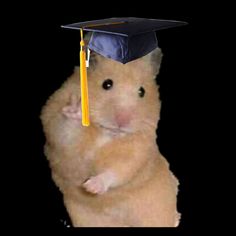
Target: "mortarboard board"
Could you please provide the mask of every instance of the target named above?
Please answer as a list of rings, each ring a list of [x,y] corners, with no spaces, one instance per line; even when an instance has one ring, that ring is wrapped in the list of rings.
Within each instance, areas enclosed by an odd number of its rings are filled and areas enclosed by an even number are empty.
[[[86,60],[85,44],[83,38],[83,30],[92,32],[92,35],[88,44],[88,48],[105,57],[115,60],[124,64],[136,59],[143,57],[158,47],[158,44],[155,32],[164,29],[185,25],[187,24],[186,22],[169,20],[149,19],[128,17],[130,18],[114,18],[84,22],[71,24],[62,26],[63,28],[80,30],[81,34],[80,69],[81,79],[81,95],[82,117],[82,125],[89,126],[88,92],[87,83]]]

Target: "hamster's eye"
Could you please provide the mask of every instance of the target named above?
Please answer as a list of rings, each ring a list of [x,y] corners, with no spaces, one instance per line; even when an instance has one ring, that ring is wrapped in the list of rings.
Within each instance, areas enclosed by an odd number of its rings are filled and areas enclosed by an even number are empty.
[[[138,93],[141,98],[144,97],[145,93],[145,89],[142,87],[141,86],[138,92]]]
[[[113,81],[110,79],[108,79],[104,81],[102,87],[104,88],[102,89],[108,90],[112,88],[113,86]]]

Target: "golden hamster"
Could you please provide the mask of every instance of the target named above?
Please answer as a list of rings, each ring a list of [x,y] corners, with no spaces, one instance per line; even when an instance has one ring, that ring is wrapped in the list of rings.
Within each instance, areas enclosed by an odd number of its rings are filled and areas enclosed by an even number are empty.
[[[180,215],[177,211],[177,201],[178,181],[171,172],[167,161],[161,154],[156,143],[156,129],[160,114],[161,105],[155,78],[159,71],[162,55],[161,50],[157,48],[146,56],[125,64],[120,63],[93,53],[88,71],[88,83],[91,125],[87,127],[81,126],[80,81],[80,75],[79,68],[76,68],[73,74],[48,100],[41,113],[41,118],[46,138],[45,153],[50,164],[53,179],[63,194],[64,203],[74,227],[174,227],[178,225]]]

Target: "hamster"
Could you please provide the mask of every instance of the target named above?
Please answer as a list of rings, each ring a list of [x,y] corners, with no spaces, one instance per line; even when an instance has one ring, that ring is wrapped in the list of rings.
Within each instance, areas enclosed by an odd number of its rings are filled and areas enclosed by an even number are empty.
[[[170,171],[168,162],[161,154],[156,143],[156,129],[160,114],[161,104],[155,78],[159,72],[162,56],[161,49],[157,49],[141,58],[125,64],[120,63],[93,53],[90,66],[88,70],[88,83],[91,125],[87,127],[81,126],[80,81],[80,75],[79,68],[75,68],[73,75],[49,98],[41,113],[41,119],[46,139],[45,154],[50,164],[53,180],[63,194],[64,203],[74,227],[176,227],[179,223],[180,215],[177,211],[177,203],[178,181]]]

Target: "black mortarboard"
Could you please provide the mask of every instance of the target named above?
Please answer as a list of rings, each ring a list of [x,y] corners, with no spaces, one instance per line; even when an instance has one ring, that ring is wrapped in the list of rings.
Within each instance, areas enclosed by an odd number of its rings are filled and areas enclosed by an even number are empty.
[[[120,62],[124,64],[144,56],[153,50],[158,47],[155,31],[184,25],[187,23],[178,21],[168,20],[149,19],[128,17],[130,18],[113,18],[101,20],[91,21],[66,25],[61,27],[71,29],[89,31],[93,32],[88,47],[92,50],[106,57]]]
[[[105,57],[115,60],[124,64],[136,59],[143,57],[158,47],[158,44],[155,31],[184,25],[188,24],[185,22],[169,20],[149,19],[128,17],[130,18],[114,18],[77,23],[61,26],[64,28],[80,30],[81,34],[81,49],[80,53],[81,95],[82,119],[82,123],[85,127],[90,125],[89,116],[89,110],[87,80],[85,44],[83,38],[83,31],[91,31],[92,35],[88,44],[88,48]]]

